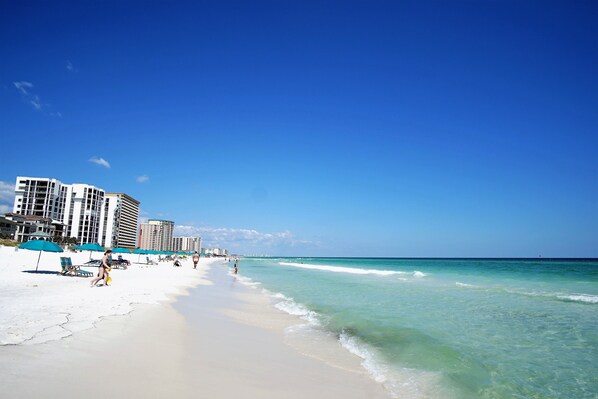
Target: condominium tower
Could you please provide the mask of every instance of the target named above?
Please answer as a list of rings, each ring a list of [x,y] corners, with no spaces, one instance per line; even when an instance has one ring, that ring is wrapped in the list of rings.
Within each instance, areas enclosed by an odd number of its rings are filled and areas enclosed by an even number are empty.
[[[124,194],[112,194],[108,197],[103,189],[87,184],[65,184],[56,179],[18,176],[16,180],[13,213],[23,215],[33,215],[51,219],[55,227],[55,238],[62,237],[75,237],[79,244],[98,242],[105,246],[111,246],[115,243],[127,243],[130,248],[134,248],[139,202]],[[116,235],[116,242],[111,238]]]
[[[100,232],[100,238],[99,243],[105,247],[121,247],[133,249],[136,247],[136,236],[140,202],[123,193],[106,193],[104,203],[102,207],[101,214],[102,222]]]
[[[165,220],[151,219],[148,222],[140,225],[139,242],[139,247],[145,250],[172,251],[172,243],[174,227],[174,222]]]
[[[196,252],[194,251],[201,252],[201,237],[173,237],[173,244],[172,249],[173,251]]]

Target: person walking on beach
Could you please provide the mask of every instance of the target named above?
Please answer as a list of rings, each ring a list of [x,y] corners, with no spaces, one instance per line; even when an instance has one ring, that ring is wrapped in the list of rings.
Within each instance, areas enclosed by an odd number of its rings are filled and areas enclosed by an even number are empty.
[[[194,265],[194,269],[198,268],[197,267],[198,262],[200,257],[197,251],[195,251],[192,258]]]
[[[108,280],[111,262],[111,255],[112,251],[108,249],[105,253],[98,270],[98,276],[91,281],[91,286],[94,287],[100,280],[104,279],[104,286],[108,286],[107,282]]]

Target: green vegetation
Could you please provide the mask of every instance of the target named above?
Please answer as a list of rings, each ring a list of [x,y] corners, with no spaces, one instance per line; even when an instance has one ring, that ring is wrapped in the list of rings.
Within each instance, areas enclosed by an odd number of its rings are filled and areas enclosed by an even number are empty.
[[[20,243],[14,240],[10,239],[0,238],[0,245],[4,246],[15,247],[22,243]]]

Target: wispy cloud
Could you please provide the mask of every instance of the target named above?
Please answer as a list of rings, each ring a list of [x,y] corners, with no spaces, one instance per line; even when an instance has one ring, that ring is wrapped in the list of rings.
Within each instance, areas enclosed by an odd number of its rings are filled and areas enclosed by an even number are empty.
[[[68,60],[67,59],[66,68],[67,70],[71,72],[78,72],[78,69]]]
[[[42,103],[39,96],[31,91],[34,86],[31,82],[25,81],[20,81],[18,82],[13,82],[14,85],[19,92],[24,102],[32,106],[35,110],[40,111],[45,108],[50,106],[50,104]],[[62,114],[59,112],[50,112],[49,115],[53,116],[62,117]]]
[[[111,167],[109,162],[106,160],[100,157],[93,156],[93,157],[88,160],[88,161],[104,167],[109,168]]]
[[[13,83],[19,92],[24,95],[29,95],[29,89],[34,87],[35,86],[31,83],[26,81],[22,81],[18,82],[13,82]]]
[[[38,110],[42,110],[42,104],[40,100],[39,96],[31,92],[31,89],[35,86],[31,82],[24,81],[12,82],[21,95],[22,99],[26,102],[30,104],[34,109]]]
[[[252,229],[226,228],[200,227],[193,226],[177,225],[174,230],[175,235],[184,236],[201,236],[204,247],[217,247],[246,251],[250,250],[267,251],[274,248],[289,247],[294,247],[300,245],[316,245],[316,243],[310,241],[297,239],[291,232],[287,231],[268,233],[262,232]]]
[[[139,183],[144,183],[148,181],[150,176],[144,175],[136,177],[136,181]]]
[[[9,182],[0,181],[0,213],[11,212],[13,208],[15,193],[15,188],[14,184],[8,183]]]

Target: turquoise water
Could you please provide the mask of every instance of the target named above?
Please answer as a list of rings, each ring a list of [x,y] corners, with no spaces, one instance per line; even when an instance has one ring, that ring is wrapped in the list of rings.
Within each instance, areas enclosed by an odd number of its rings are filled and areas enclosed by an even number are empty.
[[[294,333],[318,332],[334,336],[348,350],[361,357],[363,366],[396,397],[419,398],[598,398],[598,260],[484,260],[313,258],[242,258],[239,265],[240,275],[273,297],[277,307],[305,319],[304,329],[296,329]]]

